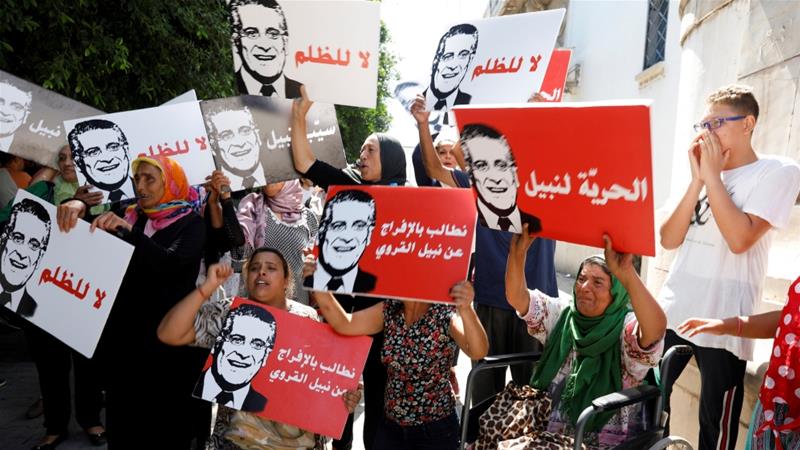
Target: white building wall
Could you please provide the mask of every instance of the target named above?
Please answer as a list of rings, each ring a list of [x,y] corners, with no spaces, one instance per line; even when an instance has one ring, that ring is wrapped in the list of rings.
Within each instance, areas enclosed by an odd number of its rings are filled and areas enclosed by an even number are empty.
[[[677,0],[670,1],[665,52],[665,61],[643,72],[648,5],[647,0],[570,0],[567,5],[566,24],[562,44],[573,51],[571,66],[580,65],[580,78],[577,86],[563,101],[592,101],[616,99],[652,99],[651,114],[651,133],[653,152],[654,196],[656,207],[664,204],[670,193],[674,149],[675,127],[681,59],[679,42],[680,26]],[[559,242],[557,246],[556,267],[561,272],[572,273],[584,257],[597,253],[598,249]]]

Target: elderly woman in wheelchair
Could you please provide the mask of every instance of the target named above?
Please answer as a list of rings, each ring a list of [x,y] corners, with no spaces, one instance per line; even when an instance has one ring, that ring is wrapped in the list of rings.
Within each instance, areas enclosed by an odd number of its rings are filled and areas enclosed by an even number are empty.
[[[506,293],[508,301],[526,323],[530,334],[545,346],[530,382],[530,387],[508,388],[526,390],[528,398],[534,399],[533,417],[546,417],[525,433],[503,444],[485,438],[493,432],[484,429],[486,424],[481,420],[481,434],[475,448],[572,448],[576,424],[582,411],[598,397],[640,385],[650,369],[658,366],[663,350],[663,339],[667,323],[665,314],[638,276],[632,264],[632,255],[614,252],[609,236],[605,236],[605,259],[597,256],[588,258],[580,265],[573,291],[573,300],[568,303],[527,288],[524,272],[526,253],[535,238],[524,229],[522,234],[514,236],[511,241],[506,274]],[[638,432],[637,427],[641,420],[640,405],[630,405],[616,411],[602,412],[593,416],[586,422],[583,443],[590,449],[612,448]],[[496,426],[506,426],[510,421],[500,421]]]

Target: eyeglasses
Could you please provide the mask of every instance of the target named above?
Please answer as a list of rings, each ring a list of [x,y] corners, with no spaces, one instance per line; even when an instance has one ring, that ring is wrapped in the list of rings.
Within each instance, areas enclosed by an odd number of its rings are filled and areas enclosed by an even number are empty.
[[[25,235],[19,232],[14,232],[10,235],[10,239],[17,245],[23,245],[25,242]],[[34,239],[30,239],[27,244],[32,251],[37,252],[42,249],[42,244],[38,240]]]
[[[711,120],[694,124],[693,127],[696,132],[700,132],[705,129],[712,130],[720,128],[725,122],[730,121],[735,121],[740,120],[745,118],[747,116],[741,115],[735,116],[726,117],[711,119]]]
[[[246,340],[244,336],[237,334],[227,336],[227,341],[236,346],[241,346],[245,344]],[[255,338],[250,341],[249,345],[256,351],[261,351],[265,349],[267,345],[265,341],[261,339]]]
[[[245,125],[239,127],[236,131],[229,129],[224,130],[218,133],[217,138],[220,141],[226,142],[231,140],[235,138],[237,134],[241,136],[249,137],[251,135],[255,132],[255,128],[249,125]]]
[[[505,172],[514,168],[514,164],[513,164],[506,160],[502,159],[497,159],[499,160],[495,160],[493,164],[494,168],[502,172]],[[476,172],[485,172],[490,169],[490,165],[488,161],[484,160],[475,160],[472,164],[472,170]]]
[[[100,157],[104,152],[97,146],[86,149],[83,153],[83,156],[90,158]],[[116,152],[124,149],[123,143],[115,142],[111,142],[106,145],[106,151],[111,152]]]
[[[263,36],[267,37],[271,40],[277,40],[281,36],[285,36],[288,34],[277,29],[273,28],[266,29],[263,34],[256,28],[249,27],[251,28],[246,28],[241,31],[241,36],[245,38],[254,40],[259,38]]]

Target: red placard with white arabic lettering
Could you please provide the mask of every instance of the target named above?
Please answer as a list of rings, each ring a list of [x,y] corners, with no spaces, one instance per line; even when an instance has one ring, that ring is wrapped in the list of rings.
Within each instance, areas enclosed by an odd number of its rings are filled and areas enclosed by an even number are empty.
[[[210,354],[195,390],[195,396],[213,402],[220,388],[214,388],[214,373],[211,369],[217,352],[222,360],[215,371],[227,382],[239,376],[238,381],[246,381],[248,376],[241,373],[254,366],[261,366],[252,378],[244,402],[235,407],[275,421],[296,426],[305,430],[336,438],[340,438],[348,415],[342,396],[347,390],[356,390],[373,338],[366,336],[345,336],[337,334],[329,325],[239,297],[235,297],[231,306],[229,316],[242,305],[251,305],[266,312],[266,317],[274,321],[274,326],[259,327],[262,323],[254,320],[254,314],[246,313],[234,318],[229,329],[223,326],[219,348]],[[252,347],[259,338],[266,346],[266,351]],[[251,322],[235,323],[242,318]]]
[[[475,201],[470,189],[370,186],[334,186],[329,189],[315,249],[318,259],[317,272],[306,280],[306,288],[313,290],[433,302],[452,303],[448,290],[457,282],[466,279],[473,241],[476,218]],[[342,280],[338,287],[330,283],[337,277]]]
[[[545,102],[561,102],[568,72],[571,55],[571,50],[567,49],[555,49],[552,54],[540,89],[540,93]]]
[[[471,175],[476,193],[495,202],[495,211],[514,203],[522,213],[524,223],[534,216],[539,222],[542,237],[603,248],[602,233],[607,233],[612,237],[614,248],[621,251],[650,256],[655,255],[652,156],[650,129],[649,103],[634,100],[584,103],[533,103],[508,107],[459,106],[454,109],[461,134],[463,150],[471,155]],[[501,223],[479,199],[478,212],[491,228],[499,229]],[[508,199],[495,182],[508,183],[516,188],[516,199]],[[505,139],[505,143],[490,136],[495,132]],[[510,173],[506,169],[516,162],[516,170]],[[509,146],[514,160],[506,156]],[[508,173],[516,175],[512,181]]]

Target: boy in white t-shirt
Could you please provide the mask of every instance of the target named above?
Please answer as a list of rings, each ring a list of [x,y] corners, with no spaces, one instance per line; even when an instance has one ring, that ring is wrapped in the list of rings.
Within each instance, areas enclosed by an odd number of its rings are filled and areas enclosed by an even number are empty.
[[[792,207],[800,190],[800,165],[786,158],[758,156],[752,148],[751,139],[760,109],[750,87],[730,85],[708,95],[705,117],[694,127],[698,133],[688,151],[692,179],[682,199],[660,230],[662,247],[679,250],[658,300],[667,314],[668,322],[665,351],[674,344],[692,345],[701,376],[699,449],[735,449],[743,395],[743,383],[746,361],[752,359],[753,341],[734,336],[699,335],[686,340],[673,331],[686,319],[693,317],[720,318],[753,314],[756,300],[761,298],[773,228],[782,228],[788,224]],[[684,367],[674,367],[676,373]]]

